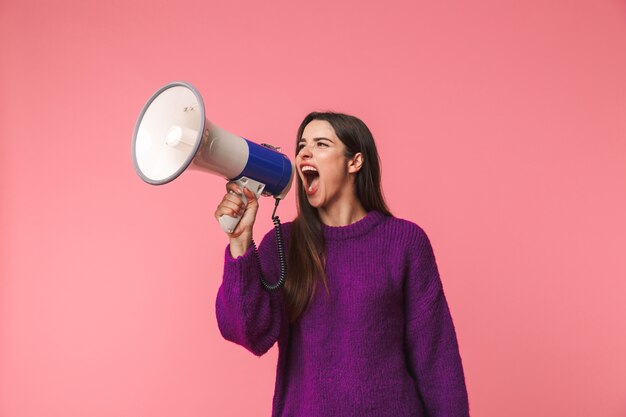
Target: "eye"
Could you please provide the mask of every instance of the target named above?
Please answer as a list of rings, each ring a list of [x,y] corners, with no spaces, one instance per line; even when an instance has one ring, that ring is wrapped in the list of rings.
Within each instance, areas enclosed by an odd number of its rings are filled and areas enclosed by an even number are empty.
[[[318,142],[318,146],[323,146],[328,147],[329,145],[327,143],[323,142]]]

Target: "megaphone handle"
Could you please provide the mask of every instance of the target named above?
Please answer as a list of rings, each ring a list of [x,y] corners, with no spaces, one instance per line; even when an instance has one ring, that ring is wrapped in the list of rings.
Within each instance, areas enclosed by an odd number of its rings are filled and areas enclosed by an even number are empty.
[[[246,177],[242,177],[239,179],[234,181],[239,187],[241,190],[245,187],[254,192],[258,200],[261,195],[265,186],[265,184],[259,182]],[[241,219],[241,216],[236,217],[227,215],[222,215],[219,219],[220,226],[224,232],[228,233],[232,233],[235,229]],[[245,206],[247,206],[248,201],[244,193],[240,195],[243,201]]]

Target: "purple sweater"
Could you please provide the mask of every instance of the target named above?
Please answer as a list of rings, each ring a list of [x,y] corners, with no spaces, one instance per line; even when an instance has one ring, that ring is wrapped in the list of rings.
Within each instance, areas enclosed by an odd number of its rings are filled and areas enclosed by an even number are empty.
[[[403,417],[407,416],[460,417],[469,415],[466,385],[454,327],[443,290],[431,245],[425,232],[412,222],[370,211],[364,218],[350,225],[339,227],[323,226],[326,245],[327,264],[326,269],[330,294],[320,284],[312,303],[296,322],[290,324],[286,316],[281,292],[266,292],[259,281],[259,264],[267,281],[272,282],[280,275],[274,229],[265,235],[259,247],[259,263],[252,247],[234,260],[226,247],[223,281],[217,295],[216,310],[218,325],[224,338],[241,345],[260,357],[278,341],[279,353],[272,416],[304,417],[383,416]],[[281,226],[287,248],[290,236],[291,222]]]

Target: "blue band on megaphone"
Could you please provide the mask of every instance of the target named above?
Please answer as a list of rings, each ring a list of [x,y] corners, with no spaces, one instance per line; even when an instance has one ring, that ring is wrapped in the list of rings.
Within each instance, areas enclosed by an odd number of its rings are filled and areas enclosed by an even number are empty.
[[[283,154],[277,151],[255,143],[244,138],[248,145],[249,149],[248,160],[244,169],[236,178],[230,180],[237,180],[242,177],[246,177],[265,184],[264,192],[268,192],[274,196],[279,196],[287,186],[291,177],[291,172],[292,166],[290,160]]]

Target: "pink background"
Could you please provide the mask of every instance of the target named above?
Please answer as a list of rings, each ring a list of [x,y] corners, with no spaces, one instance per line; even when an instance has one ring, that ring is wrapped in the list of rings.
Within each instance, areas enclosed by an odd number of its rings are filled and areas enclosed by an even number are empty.
[[[270,415],[277,348],[260,359],[221,338],[214,315],[214,300],[221,278],[226,238],[212,216],[224,190],[223,178],[193,172],[164,187],[149,187],[136,176],[130,160],[130,142],[136,117],[149,96],[164,83],[183,79],[196,85],[205,98],[208,117],[222,127],[253,140],[273,143],[293,155],[296,126],[309,110],[331,109],[359,115],[372,128],[381,151],[384,190],[393,214],[419,223],[431,237],[459,336],[473,416],[626,417],[626,2],[617,0],[443,1],[389,1],[373,4],[361,1],[273,2],[241,1],[0,1],[0,413],[1,417],[217,416]],[[264,199],[256,225],[257,241],[270,229],[271,199]],[[278,209],[284,222],[296,215],[293,194]]]

